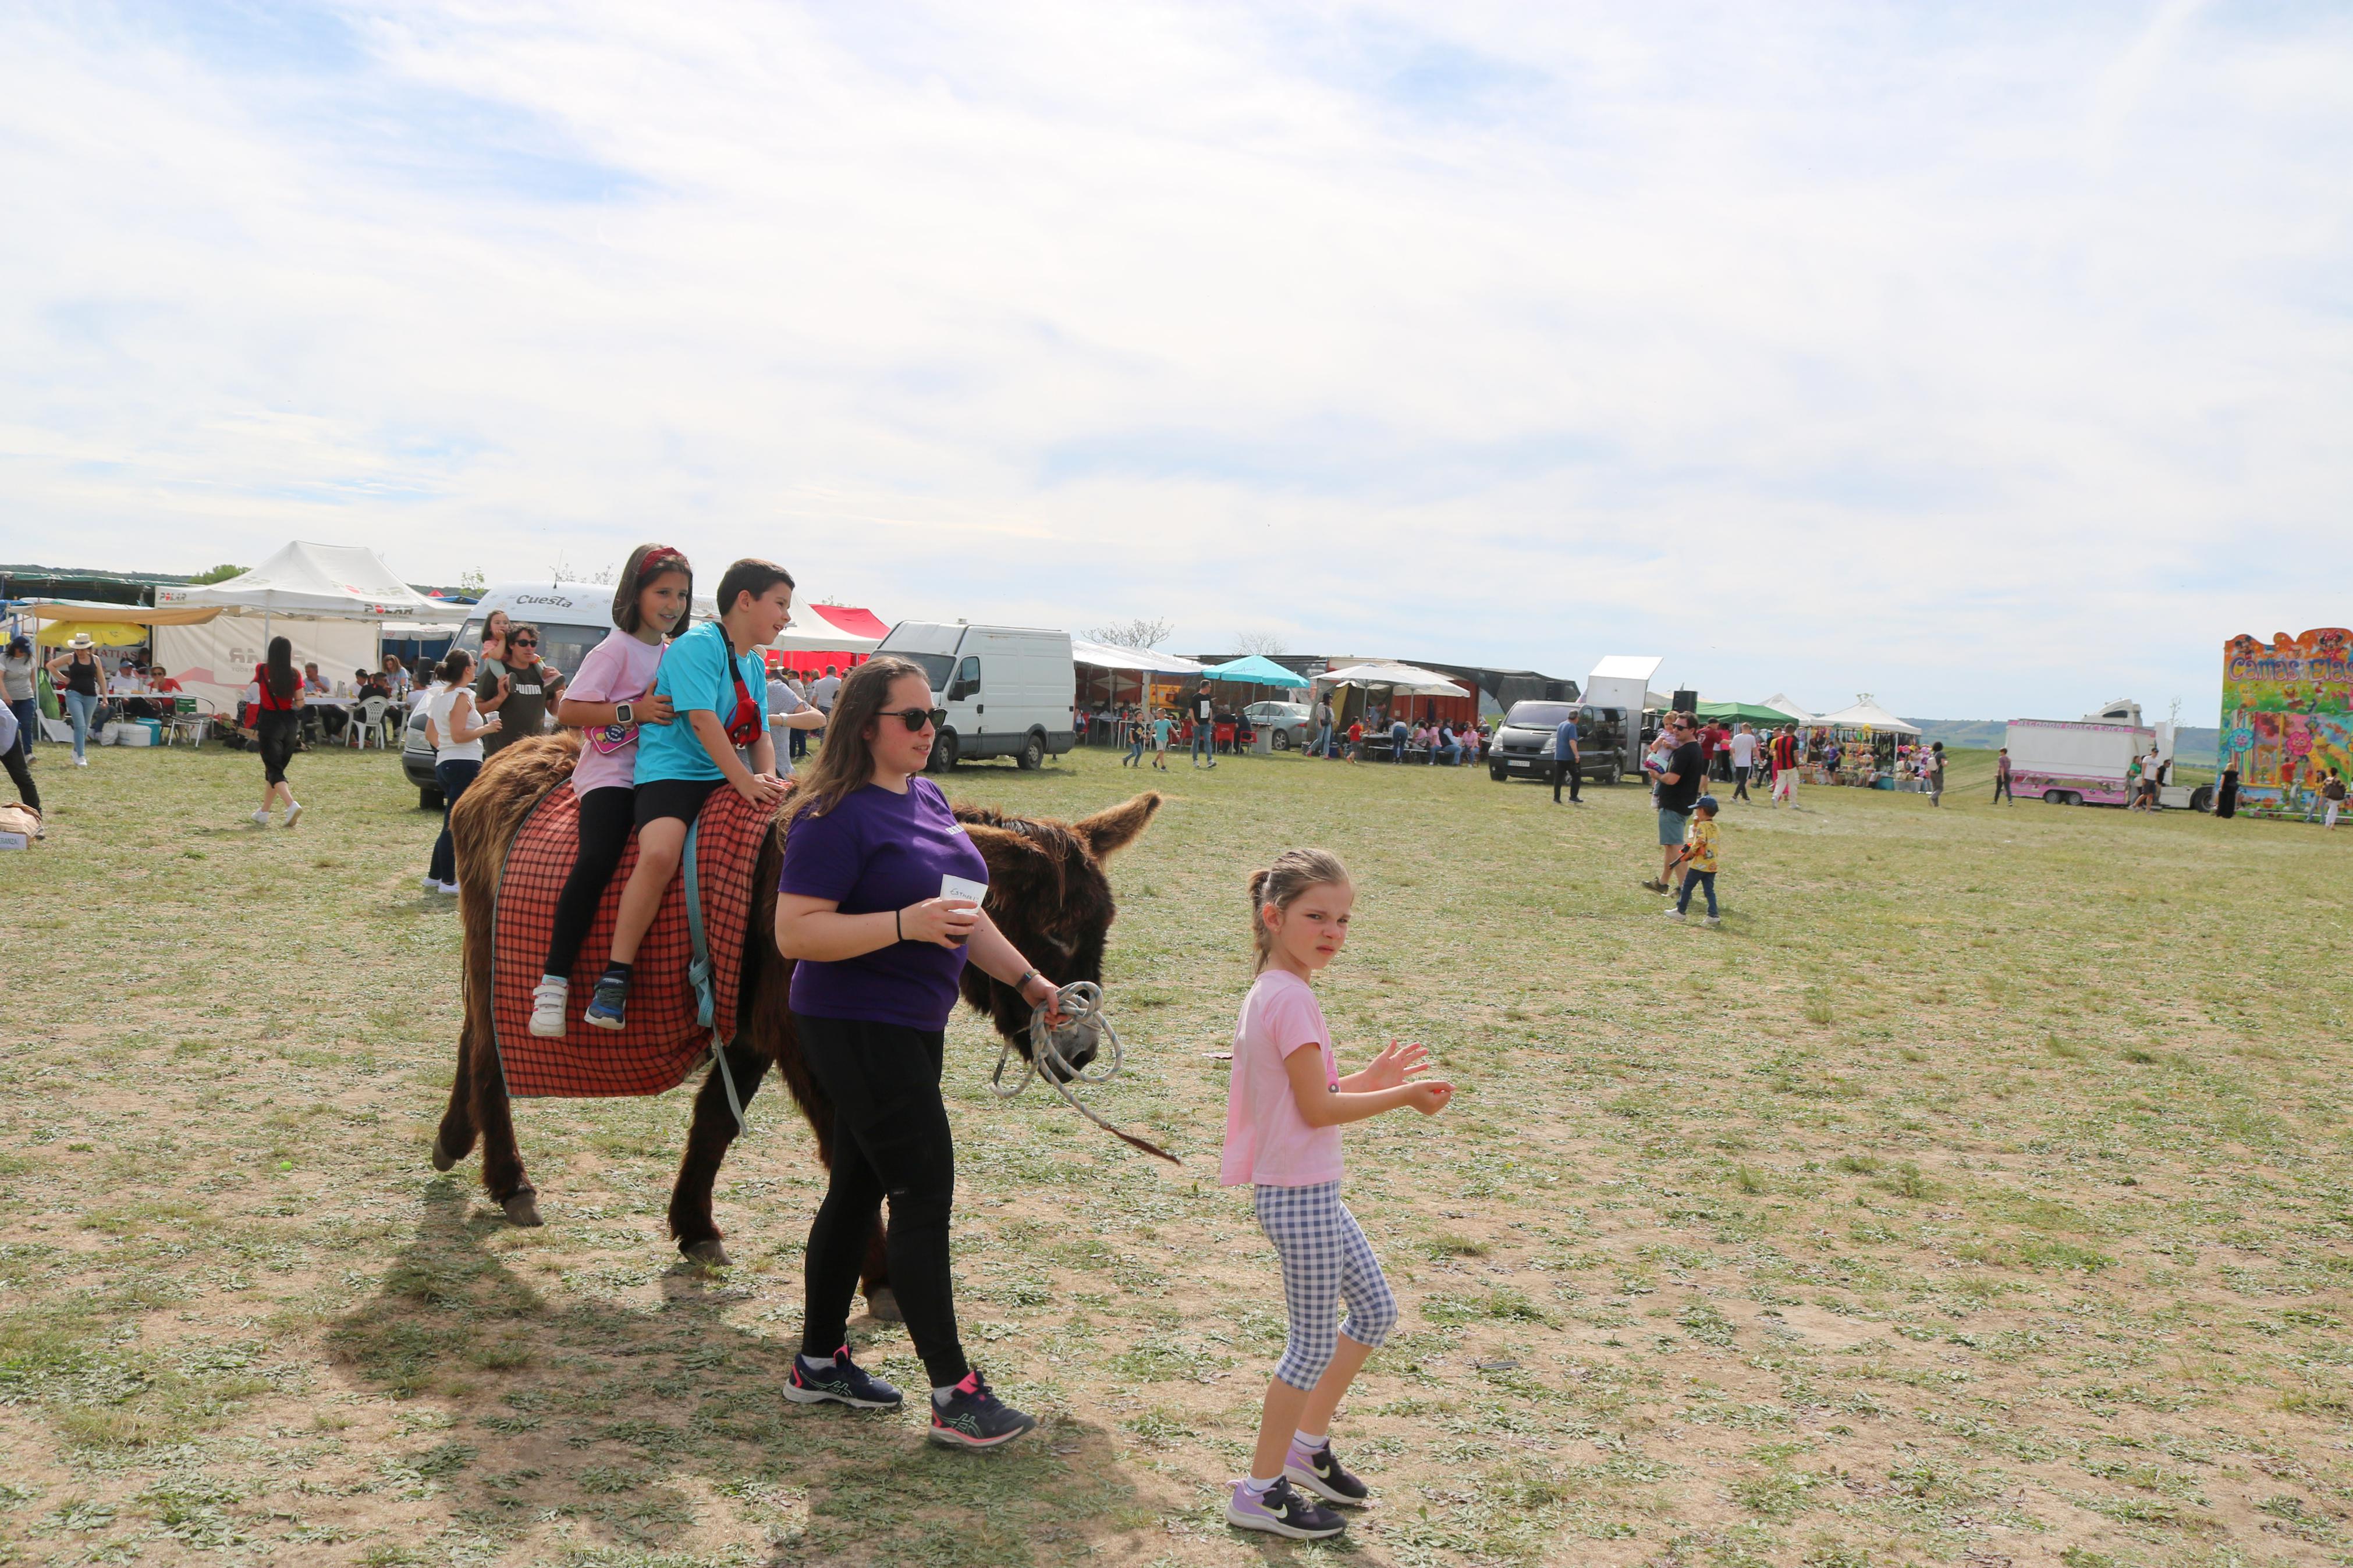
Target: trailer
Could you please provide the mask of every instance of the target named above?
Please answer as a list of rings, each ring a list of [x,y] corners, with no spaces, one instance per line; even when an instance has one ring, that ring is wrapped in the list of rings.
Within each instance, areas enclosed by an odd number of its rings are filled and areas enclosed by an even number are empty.
[[[2141,725],[2120,715],[2101,714],[2075,721],[2011,720],[2007,728],[2004,742],[2010,755],[2012,792],[2019,796],[2038,796],[2049,804],[2118,805],[2129,805],[2128,782],[2134,762],[2156,747],[2164,767],[2159,778],[2169,781],[2175,743],[2170,724]],[[2159,805],[2177,809],[2206,810],[2211,795],[2203,785],[2195,790],[2167,783],[2159,789]]]

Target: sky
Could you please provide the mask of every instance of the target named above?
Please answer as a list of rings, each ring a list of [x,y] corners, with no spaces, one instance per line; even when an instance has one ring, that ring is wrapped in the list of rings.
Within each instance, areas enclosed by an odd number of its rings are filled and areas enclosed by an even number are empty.
[[[2326,4],[1624,5],[842,5],[75,3],[15,10],[0,87],[0,560],[177,573],[259,560],[289,539],[370,543],[411,582],[596,574],[650,538],[686,549],[710,581],[738,554],[782,561],[809,597],[871,605],[881,616],[1070,626],[1165,616],[1186,653],[1270,633],[1293,651],[1494,664],[1578,679],[1608,653],[1663,655],[1660,684],[1834,709],[1865,690],[1901,714],[1948,718],[2072,717],[2116,696],[2211,723],[2224,637],[2353,623],[2353,14]]]

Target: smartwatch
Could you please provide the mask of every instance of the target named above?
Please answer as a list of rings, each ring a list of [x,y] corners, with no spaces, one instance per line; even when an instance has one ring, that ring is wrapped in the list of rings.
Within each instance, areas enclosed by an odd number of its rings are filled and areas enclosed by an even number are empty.
[[[633,704],[629,701],[624,700],[616,704],[616,722],[621,725],[628,725],[634,723]]]

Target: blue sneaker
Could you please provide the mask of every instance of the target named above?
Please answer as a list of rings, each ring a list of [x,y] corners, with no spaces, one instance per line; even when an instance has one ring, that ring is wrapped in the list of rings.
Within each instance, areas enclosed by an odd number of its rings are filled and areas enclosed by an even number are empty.
[[[900,1390],[856,1366],[846,1345],[838,1350],[828,1369],[812,1372],[803,1358],[797,1355],[783,1392],[787,1400],[797,1404],[839,1403],[860,1409],[894,1409],[903,1403]]]
[[[929,1439],[946,1447],[979,1449],[999,1446],[1036,1427],[1036,1418],[1003,1404],[996,1397],[976,1370],[958,1384],[944,1407],[934,1399]]]
[[[595,987],[583,1021],[592,1026],[620,1032],[626,1026],[627,980],[607,975],[599,980]]]
[[[1262,1531],[1294,1540],[1322,1540],[1343,1534],[1346,1523],[1338,1514],[1295,1490],[1287,1478],[1280,1479],[1263,1494],[1254,1493],[1245,1481],[1236,1481],[1226,1509],[1227,1522],[1239,1528]]]

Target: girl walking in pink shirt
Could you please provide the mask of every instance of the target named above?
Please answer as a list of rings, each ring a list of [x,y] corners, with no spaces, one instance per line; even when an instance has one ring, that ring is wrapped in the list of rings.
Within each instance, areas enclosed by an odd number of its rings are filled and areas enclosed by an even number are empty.
[[[1249,1479],[1237,1482],[1226,1512],[1230,1524],[1295,1539],[1323,1539],[1344,1531],[1342,1518],[1314,1500],[1362,1504],[1368,1489],[1334,1457],[1326,1434],[1335,1408],[1362,1365],[1396,1323],[1397,1307],[1377,1260],[1341,1196],[1340,1125],[1406,1105],[1433,1115],[1448,1103],[1452,1087],[1443,1081],[1409,1081],[1430,1066],[1424,1047],[1392,1043],[1362,1070],[1342,1078],[1311,982],[1344,944],[1355,893],[1344,866],[1326,851],[1296,848],[1250,879],[1259,973],[1244,1003],[1235,1036],[1221,1184],[1252,1184],[1256,1215],[1281,1261],[1288,1319],[1287,1346],[1269,1388]],[[1345,1300],[1347,1312],[1335,1332],[1335,1308]]]

